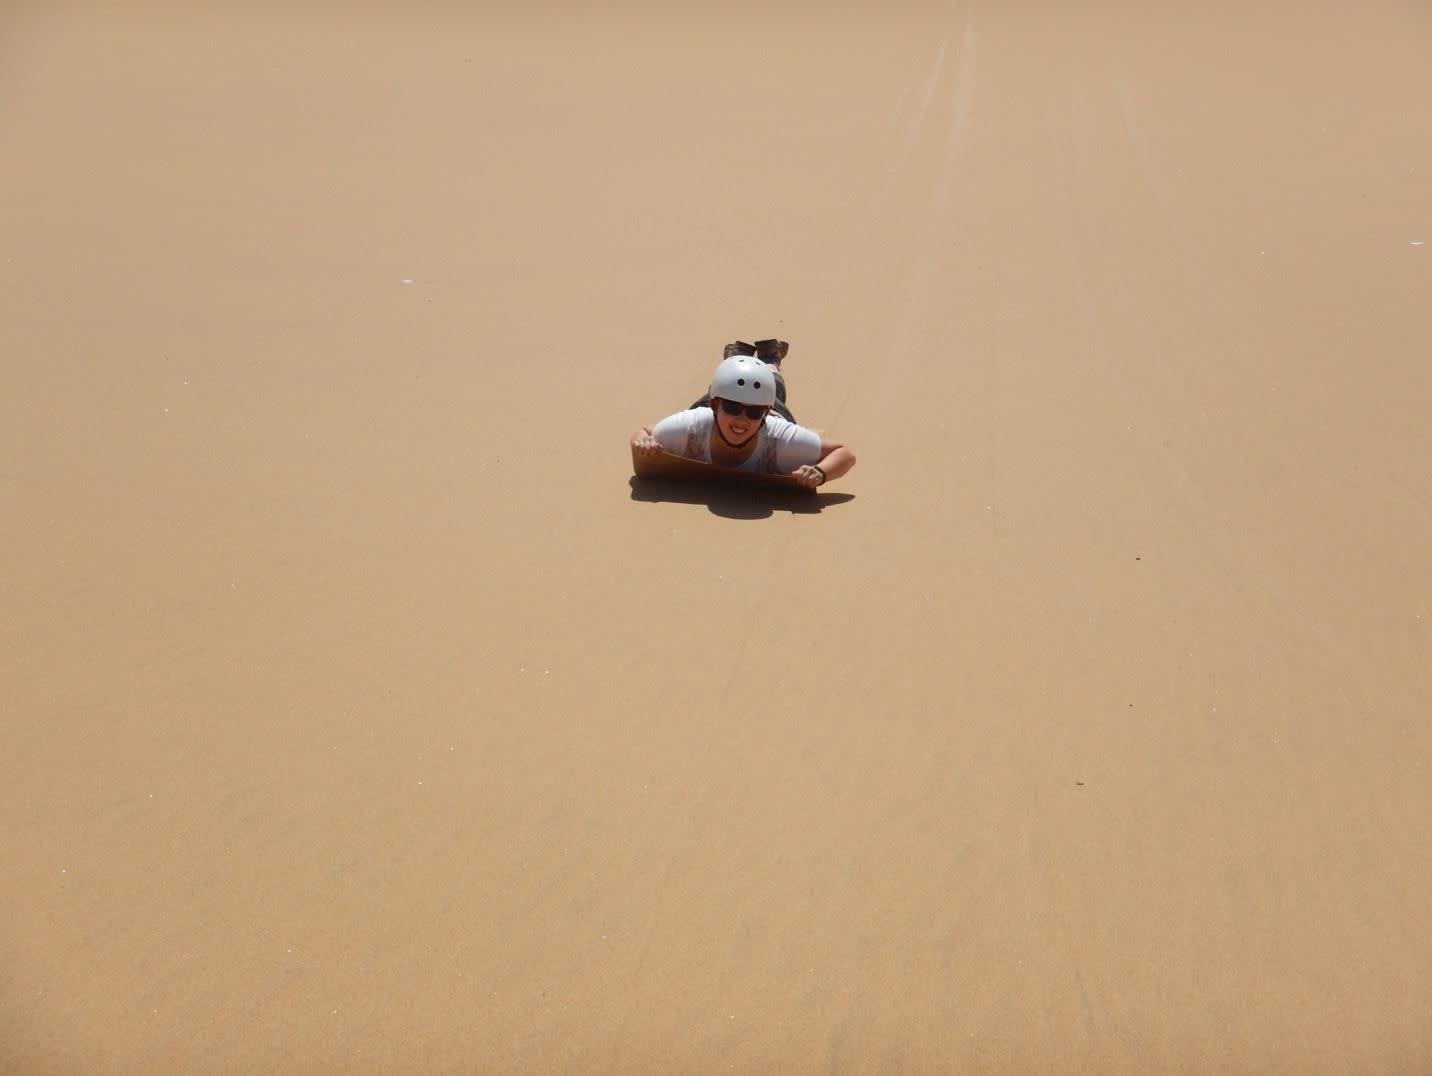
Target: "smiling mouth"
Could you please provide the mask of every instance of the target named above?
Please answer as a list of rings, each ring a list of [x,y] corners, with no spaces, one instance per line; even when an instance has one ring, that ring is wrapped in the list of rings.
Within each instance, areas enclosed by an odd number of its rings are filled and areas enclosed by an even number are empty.
[[[759,431],[761,423],[755,422],[742,415],[738,418],[723,416],[717,426],[717,433],[728,446],[734,448],[743,448],[749,444]]]

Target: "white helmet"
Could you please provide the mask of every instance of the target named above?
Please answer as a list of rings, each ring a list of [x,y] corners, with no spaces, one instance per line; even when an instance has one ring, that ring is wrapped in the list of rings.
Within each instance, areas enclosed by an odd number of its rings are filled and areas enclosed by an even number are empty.
[[[776,402],[775,369],[753,357],[733,356],[722,361],[716,370],[710,388],[710,396],[744,404],[769,407]]]

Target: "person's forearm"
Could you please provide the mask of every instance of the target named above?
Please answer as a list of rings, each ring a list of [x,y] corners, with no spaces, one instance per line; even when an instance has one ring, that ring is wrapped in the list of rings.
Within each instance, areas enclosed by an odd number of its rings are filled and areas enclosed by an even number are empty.
[[[853,467],[856,461],[855,454],[848,448],[843,446],[836,449],[816,464],[825,475],[825,480],[829,481],[842,477]]]

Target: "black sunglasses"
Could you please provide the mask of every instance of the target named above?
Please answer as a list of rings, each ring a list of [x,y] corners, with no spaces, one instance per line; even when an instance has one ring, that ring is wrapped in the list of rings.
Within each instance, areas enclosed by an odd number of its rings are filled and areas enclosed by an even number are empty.
[[[746,417],[752,420],[757,420],[763,418],[771,408],[764,406],[746,406],[734,401],[722,398],[719,402],[723,411],[729,416],[735,417],[744,413]]]

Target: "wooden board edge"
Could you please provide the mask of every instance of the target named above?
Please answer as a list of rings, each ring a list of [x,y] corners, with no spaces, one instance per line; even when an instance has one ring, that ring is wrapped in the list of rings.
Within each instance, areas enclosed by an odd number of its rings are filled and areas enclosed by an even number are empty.
[[[742,485],[754,488],[811,494],[816,491],[790,476],[745,471],[701,462],[663,452],[655,456],[639,456],[633,447],[632,452],[633,472],[637,478],[654,478]]]

